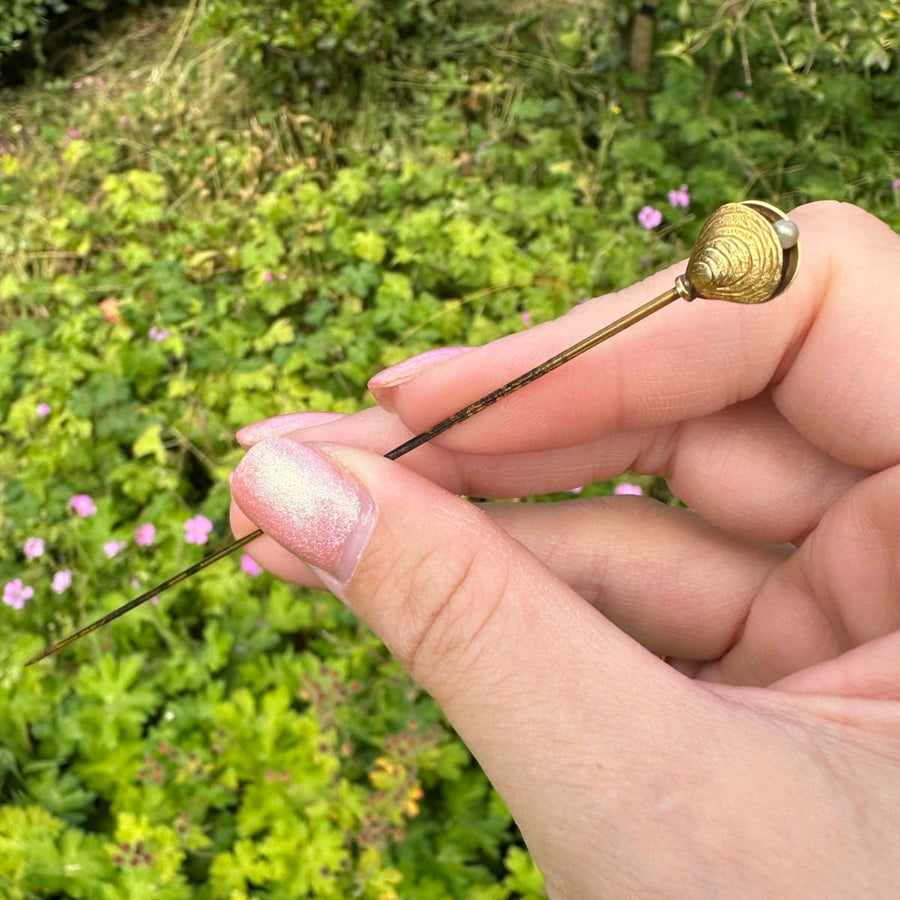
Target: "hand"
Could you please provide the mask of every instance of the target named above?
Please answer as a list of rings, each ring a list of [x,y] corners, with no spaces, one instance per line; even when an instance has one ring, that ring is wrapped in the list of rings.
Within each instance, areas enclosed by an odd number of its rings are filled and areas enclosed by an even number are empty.
[[[351,417],[276,420],[244,431],[244,443],[288,431],[290,435],[253,445],[233,477],[235,535],[259,525],[268,535],[251,545],[256,558],[275,573],[301,583],[325,583],[370,625],[422,686],[432,693],[508,804],[545,878],[550,897],[895,897],[900,867],[900,236],[856,208],[820,202],[794,211],[803,253],[796,284],[769,305],[746,308],[713,301],[675,304],[392,464],[377,455],[669,287],[681,265],[617,294],[583,304],[556,321],[451,358],[421,359],[372,380],[380,407]],[[690,513],[640,498],[605,498],[550,504],[471,504],[456,496],[511,497],[564,489],[628,470],[663,474]]]

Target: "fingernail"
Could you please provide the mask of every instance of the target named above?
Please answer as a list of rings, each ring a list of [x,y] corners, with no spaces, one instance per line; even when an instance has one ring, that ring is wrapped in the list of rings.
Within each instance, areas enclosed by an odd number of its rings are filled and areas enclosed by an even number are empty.
[[[432,366],[463,354],[475,348],[466,346],[436,348],[424,352],[387,368],[375,374],[368,382],[369,389],[377,399],[379,391],[405,383],[419,373]]]
[[[376,508],[371,496],[348,472],[324,453],[310,445],[283,438],[275,438],[253,445],[235,470],[232,485],[233,497],[244,513],[260,528],[284,547],[315,567],[330,575],[342,586],[349,581],[375,524]]]
[[[240,446],[247,449],[264,440],[289,434],[296,430],[323,424],[342,417],[340,413],[310,412],[302,412],[275,416],[244,427],[237,432],[235,437]]]

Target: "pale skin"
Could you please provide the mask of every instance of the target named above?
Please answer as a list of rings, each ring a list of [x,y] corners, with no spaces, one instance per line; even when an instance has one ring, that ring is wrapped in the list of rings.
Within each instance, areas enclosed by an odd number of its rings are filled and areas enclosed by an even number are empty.
[[[315,443],[373,497],[378,515],[351,576],[324,580],[377,634],[444,711],[507,803],[543,873],[550,897],[895,897],[900,883],[900,237],[876,219],[846,204],[814,203],[791,212],[801,232],[802,261],[796,281],[783,296],[756,308],[711,301],[679,302],[394,463],[377,455],[669,287],[683,264],[614,295],[580,305],[563,318],[424,368],[399,385],[374,387],[380,408],[291,431],[291,440]],[[561,490],[626,472],[662,473],[690,513],[643,498],[618,497],[547,504],[471,504],[457,495],[504,498]],[[250,546],[254,557],[277,575],[305,585],[319,583],[299,558],[266,536]],[[239,486],[231,518],[238,537],[255,527],[242,512]]]

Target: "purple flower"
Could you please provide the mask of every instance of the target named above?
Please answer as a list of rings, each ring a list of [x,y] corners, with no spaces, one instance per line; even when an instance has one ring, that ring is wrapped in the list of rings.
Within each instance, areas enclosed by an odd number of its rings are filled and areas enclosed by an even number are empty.
[[[625,482],[615,485],[613,492],[616,495],[643,495],[643,488],[639,485]]]
[[[46,402],[42,402],[37,405],[35,411],[38,417],[43,418],[51,414],[51,408]]]
[[[149,329],[148,335],[151,340],[158,342],[164,342],[170,335],[169,329],[154,326]]]
[[[134,535],[135,543],[139,546],[148,546],[152,545],[155,539],[156,529],[152,523],[144,523],[135,530]]]
[[[681,184],[677,190],[669,190],[668,197],[670,205],[677,208],[687,208],[690,203],[690,194],[687,184]]]
[[[203,515],[198,515],[184,522],[185,538],[186,542],[191,544],[204,545],[207,543],[209,535],[213,528],[212,522]]]
[[[256,577],[262,573],[263,569],[252,557],[246,554],[241,555],[240,565],[242,570],[251,577]]]
[[[29,559],[35,559],[41,557],[45,551],[45,544],[44,540],[38,537],[28,537],[25,542],[23,549],[24,555]]]
[[[745,95],[743,91],[739,90],[734,90],[732,94],[732,98],[738,101],[743,99]]]
[[[23,584],[22,580],[17,578],[5,584],[3,594],[3,603],[15,609],[21,609],[25,606],[25,601],[33,597],[35,591],[30,586]]]
[[[52,581],[51,588],[55,594],[60,594],[70,587],[72,580],[72,576],[70,570],[60,570],[55,573]]]
[[[896,192],[900,192],[900,178],[894,178],[891,184],[892,190]]]
[[[110,540],[103,544],[103,551],[110,560],[119,554],[123,550],[127,547],[127,541]]]
[[[645,205],[639,212],[637,218],[641,226],[647,230],[651,230],[659,225],[662,221],[662,213],[658,210],[651,206]]]
[[[70,500],[68,505],[75,511],[78,516],[83,517],[89,517],[95,514],[97,510],[93,500],[91,496],[86,494],[74,495]]]

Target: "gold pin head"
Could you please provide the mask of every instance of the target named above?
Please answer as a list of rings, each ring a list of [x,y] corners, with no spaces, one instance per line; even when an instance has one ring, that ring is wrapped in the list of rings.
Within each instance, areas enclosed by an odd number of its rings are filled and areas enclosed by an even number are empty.
[[[686,299],[715,299],[745,304],[755,304],[769,301],[784,291],[794,278],[799,264],[799,232],[796,225],[774,206],[756,201],[724,204],[710,216],[701,231],[690,257],[685,274],[679,282],[679,290]]]

